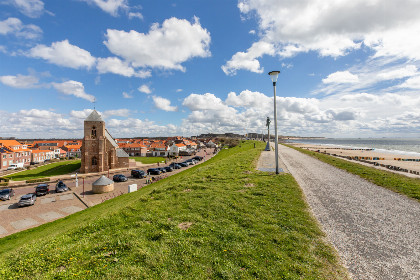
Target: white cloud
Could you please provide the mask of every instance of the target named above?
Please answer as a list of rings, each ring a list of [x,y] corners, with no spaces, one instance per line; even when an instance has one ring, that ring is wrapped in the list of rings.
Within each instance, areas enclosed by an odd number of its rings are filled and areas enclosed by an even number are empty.
[[[122,94],[123,98],[130,99],[134,97],[130,94],[126,92],[123,92]]]
[[[128,8],[127,0],[83,0],[91,4],[98,6],[99,8],[113,16],[117,16],[119,11],[122,10],[127,10]]]
[[[407,0],[399,1],[366,1],[362,0],[346,1],[325,0],[321,1],[304,0],[300,1],[278,0],[239,0],[238,7],[244,18],[252,18],[255,14],[258,23],[260,38],[260,42],[267,42],[275,45],[275,55],[282,57],[291,57],[303,52],[315,51],[324,56],[338,57],[346,55],[353,51],[361,48],[362,44],[374,51],[374,57],[392,57],[413,59],[420,60],[420,42],[418,35],[420,31],[420,19],[417,12],[420,8],[420,2]],[[250,69],[260,69],[255,67]],[[233,59],[238,53],[231,58]]]
[[[419,89],[420,91],[420,75],[418,76],[412,77],[406,80],[405,82],[398,86],[398,87],[403,88]]]
[[[69,114],[70,114],[71,117],[78,119],[85,119],[92,113],[93,109],[85,109],[82,111],[71,110]]]
[[[153,98],[154,106],[155,104],[156,108],[166,111],[176,111],[177,109],[177,107],[175,106],[171,106],[171,101],[168,99],[156,96],[151,97]]]
[[[29,75],[27,76],[21,75],[19,74],[15,76],[12,75],[0,76],[0,82],[8,86],[16,88],[21,88],[23,89],[34,88],[41,86],[38,84],[39,80],[37,77]]]
[[[58,91],[67,95],[71,95],[93,102],[95,101],[95,97],[92,95],[88,94],[85,92],[83,84],[80,82],[79,82],[71,80],[61,83],[51,83],[52,86]]]
[[[138,92],[139,91],[143,93],[148,94],[152,93],[152,91],[148,85],[144,84],[142,85],[138,88]]]
[[[41,16],[43,14],[44,10],[44,5],[43,1],[39,0],[10,0],[10,3],[14,5],[20,12],[27,16],[31,18],[37,18]]]
[[[128,16],[129,18],[130,19],[137,18],[141,20],[143,20],[143,15],[141,13],[137,12],[129,12]]]
[[[226,108],[226,106],[221,99],[210,93],[206,93],[203,95],[195,94],[191,94],[187,97],[183,101],[182,105],[188,107],[191,111],[206,110],[222,110]]]
[[[382,71],[384,72],[378,74],[378,78],[379,77],[384,80],[400,79],[402,78],[414,76],[417,72],[417,67],[414,65],[407,65],[407,66],[403,68],[399,68],[394,70],[388,71]]]
[[[32,24],[26,25],[25,25],[17,18],[10,17],[4,21],[0,21],[0,33],[1,35],[12,34],[18,37],[20,37],[28,39],[36,39],[41,37],[42,33],[42,29],[37,26]]]
[[[61,116],[61,115],[51,111],[34,109],[29,109],[31,110],[20,110],[19,112],[22,116],[29,117],[44,119],[53,119],[60,118]]]
[[[274,47],[272,44],[262,41],[254,43],[246,52],[237,52],[226,64],[222,66],[222,69],[226,75],[235,75],[238,70],[246,70],[257,73],[262,73],[264,70],[260,65],[259,61],[256,59],[261,57],[266,54],[270,55],[274,55],[275,51]]]
[[[51,63],[58,65],[72,68],[77,69],[82,68],[86,68],[90,69],[94,65],[96,60],[89,52],[71,44],[66,39],[60,42],[56,42],[52,43],[50,47],[41,44],[36,46],[30,50],[28,55],[31,57],[44,59]]]
[[[181,64],[186,61],[195,57],[206,57],[210,56],[209,46],[210,42],[210,34],[206,29],[202,28],[197,18],[191,24],[188,20],[178,19],[173,17],[164,21],[161,26],[157,23],[153,24],[148,34],[140,33],[136,31],[132,30],[130,32],[108,29],[106,35],[106,40],[104,43],[112,53],[121,57],[128,62],[132,63],[132,67],[153,67],[185,71],[185,69]]]
[[[331,74],[326,78],[321,81],[325,84],[332,84],[351,83],[355,83],[359,82],[359,80],[358,76],[353,74],[348,71],[338,71],[336,72]]]
[[[118,109],[116,110],[108,110],[103,112],[102,114],[103,118],[108,118],[112,116],[128,117],[131,113],[132,112],[128,109]]]
[[[98,58],[97,61],[97,69],[100,74],[109,73],[111,73],[121,75],[127,77],[133,77],[146,78],[151,76],[151,72],[149,71],[142,71],[144,70],[137,71],[127,63],[120,60],[119,58],[115,57],[109,57],[107,58]]]
[[[184,90],[182,89],[177,89],[176,92],[182,92]]]
[[[256,35],[256,31],[254,30],[250,30],[249,33],[250,34],[254,35],[255,33]]]

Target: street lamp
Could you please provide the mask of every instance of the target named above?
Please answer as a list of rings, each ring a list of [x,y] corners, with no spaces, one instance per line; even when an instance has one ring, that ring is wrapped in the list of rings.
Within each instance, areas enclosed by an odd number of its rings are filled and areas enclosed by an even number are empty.
[[[272,79],[274,92],[274,116],[275,136],[275,156],[276,170],[276,174],[279,174],[278,159],[278,141],[277,122],[277,117],[276,98],[276,84],[280,71],[272,71],[268,73]]]

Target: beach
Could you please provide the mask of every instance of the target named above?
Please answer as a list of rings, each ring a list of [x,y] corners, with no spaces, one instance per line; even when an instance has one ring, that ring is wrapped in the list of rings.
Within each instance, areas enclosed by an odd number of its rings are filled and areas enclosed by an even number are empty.
[[[288,143],[289,145],[313,151],[324,153],[358,162],[363,164],[400,173],[412,177],[420,177],[420,175],[414,173],[420,173],[420,155],[416,154],[405,154],[393,153],[392,151],[386,152],[379,150],[368,148],[350,148],[338,147],[330,145],[302,144],[304,143]],[[408,171],[396,171],[399,168]],[[397,167],[391,169],[389,167]]]

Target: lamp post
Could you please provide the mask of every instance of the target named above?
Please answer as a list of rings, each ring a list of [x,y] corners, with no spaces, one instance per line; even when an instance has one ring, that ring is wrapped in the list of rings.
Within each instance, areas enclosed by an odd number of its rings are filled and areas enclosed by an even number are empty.
[[[276,174],[279,174],[278,159],[278,140],[277,121],[277,117],[276,98],[276,82],[280,73],[280,71],[272,71],[268,73],[272,79],[274,92],[274,116],[275,136],[275,156],[276,170]]]
[[[270,128],[269,128],[271,121],[269,117],[268,118],[267,116],[266,125],[268,129],[268,139],[267,144],[265,150],[266,151],[271,151],[270,142]]]

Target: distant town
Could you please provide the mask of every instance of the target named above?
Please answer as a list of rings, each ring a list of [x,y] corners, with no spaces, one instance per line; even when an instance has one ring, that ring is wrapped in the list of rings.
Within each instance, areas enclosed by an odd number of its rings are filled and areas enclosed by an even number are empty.
[[[9,169],[14,169],[26,167],[32,164],[42,163],[54,159],[68,159],[81,158],[82,139],[17,139],[13,137],[0,137],[0,170]],[[239,139],[268,140],[267,134],[250,133],[243,135],[231,133],[218,134],[209,133],[197,136],[185,137],[180,136],[170,137],[150,137],[116,138],[115,140],[120,148],[124,150],[129,156],[153,157],[157,156],[164,157],[193,154],[196,149],[206,147],[214,147],[223,139]],[[321,137],[279,136],[279,140],[311,138],[323,138]],[[274,135],[270,135],[270,139],[274,139]]]

